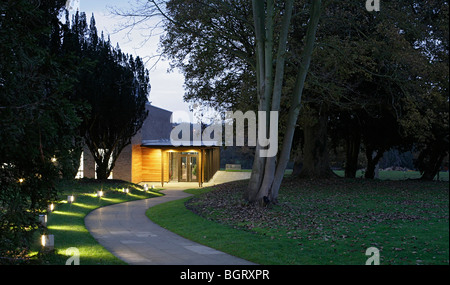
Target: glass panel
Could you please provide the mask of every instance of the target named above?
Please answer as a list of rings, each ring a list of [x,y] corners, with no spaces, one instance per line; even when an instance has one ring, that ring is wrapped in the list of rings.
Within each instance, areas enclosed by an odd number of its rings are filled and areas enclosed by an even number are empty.
[[[185,156],[181,156],[181,175],[180,180],[185,181],[187,181],[187,169],[188,171],[187,164],[187,157]]]
[[[191,156],[190,159],[190,169],[191,175],[190,179],[191,181],[195,181],[199,180],[197,178],[198,173],[197,175],[198,170],[197,163],[197,156]]]
[[[171,181],[178,181],[178,174],[179,176],[178,169],[179,169],[178,154],[176,153],[170,153],[170,169],[169,176]]]

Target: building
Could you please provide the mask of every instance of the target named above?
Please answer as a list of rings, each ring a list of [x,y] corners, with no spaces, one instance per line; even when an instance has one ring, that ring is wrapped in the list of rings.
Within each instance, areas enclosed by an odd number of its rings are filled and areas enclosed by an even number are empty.
[[[174,147],[170,141],[170,136],[173,126],[171,120],[172,112],[147,104],[148,116],[141,129],[132,139],[132,144],[123,149],[117,160],[113,170],[109,178],[123,180],[135,183],[160,183],[163,187],[165,183],[176,182],[195,182],[202,186],[203,182],[209,181],[219,169],[220,165],[220,151],[219,147],[211,146],[205,146],[201,144],[197,146],[180,146]],[[85,148],[81,160],[80,167],[77,178],[96,178],[95,168],[95,161],[87,148]]]

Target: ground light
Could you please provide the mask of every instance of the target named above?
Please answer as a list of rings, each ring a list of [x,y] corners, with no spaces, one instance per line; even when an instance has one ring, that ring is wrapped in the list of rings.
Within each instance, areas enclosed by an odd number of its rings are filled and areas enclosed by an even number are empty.
[[[47,224],[47,215],[43,214],[41,215],[39,215],[39,221],[41,224],[41,225],[45,227]]]
[[[42,235],[41,238],[41,244],[44,249],[49,250],[53,250],[54,248],[54,235]]]
[[[73,203],[75,199],[74,195],[70,195],[69,197],[68,195],[67,202],[69,203]]]
[[[98,191],[97,192],[97,197],[101,198],[104,194],[102,190]]]
[[[48,210],[50,213],[53,212],[53,211],[55,207],[53,203],[51,203],[48,208]]]
[[[123,188],[123,192],[126,194],[130,193],[129,192],[129,189],[127,188]]]

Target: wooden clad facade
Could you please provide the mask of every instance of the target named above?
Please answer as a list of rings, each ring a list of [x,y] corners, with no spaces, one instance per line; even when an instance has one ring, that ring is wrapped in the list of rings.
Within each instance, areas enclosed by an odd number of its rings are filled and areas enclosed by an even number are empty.
[[[141,149],[142,168],[141,172],[142,174],[141,181],[134,181],[132,182],[153,181],[161,181],[161,173],[163,168],[166,177],[168,177],[168,165],[167,158],[163,158],[163,150],[159,149],[144,148]]]
[[[132,182],[138,181],[142,181],[142,151],[140,145],[133,145],[132,147],[131,166],[131,172]]]
[[[152,106],[148,103],[147,108],[149,114],[140,131],[131,139],[131,145],[127,146],[121,153],[117,159],[112,173],[110,178],[128,181],[135,183],[150,182],[163,184],[170,182],[182,181],[187,182],[198,182],[200,186],[205,182],[209,181],[219,169],[220,165],[220,151],[219,147],[202,146],[183,146],[175,147],[170,144],[170,133],[172,129],[171,117],[172,113],[166,110]],[[82,173],[79,177],[95,178],[95,161],[86,146],[80,168]]]
[[[197,182],[200,186],[205,182],[209,181],[220,168],[220,151],[218,147],[186,147],[148,146],[133,146],[132,159],[132,183],[151,182],[158,182],[163,185],[169,182],[179,182],[183,181],[188,182]],[[191,158],[191,162],[183,161],[183,158]],[[191,169],[187,169],[188,166],[184,163],[191,165]]]

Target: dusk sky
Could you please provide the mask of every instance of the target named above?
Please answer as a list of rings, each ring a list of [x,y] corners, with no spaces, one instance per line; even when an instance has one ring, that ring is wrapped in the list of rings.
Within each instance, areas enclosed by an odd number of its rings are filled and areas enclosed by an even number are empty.
[[[169,63],[164,60],[157,60],[159,39],[160,35],[154,35],[149,39],[147,35],[149,30],[144,26],[137,27],[130,33],[126,31],[119,31],[121,26],[125,23],[126,19],[112,14],[111,11],[113,7],[125,9],[130,7],[129,2],[135,2],[132,0],[78,0],[79,3],[75,0],[75,7],[79,5],[80,11],[85,12],[88,18],[88,24],[93,12],[94,14],[97,28],[99,32],[103,31],[106,37],[110,35],[112,45],[114,46],[118,43],[121,49],[126,53],[143,58],[147,63],[147,67],[150,72],[150,80],[151,88],[150,99],[152,105],[175,112],[178,111],[189,111],[189,105],[183,101],[184,89],[183,87],[184,79],[183,75],[176,70],[168,73]]]

